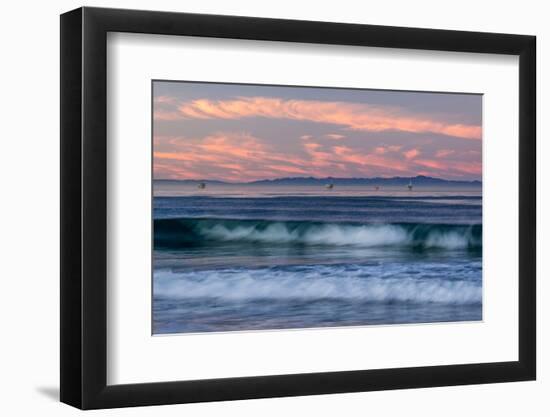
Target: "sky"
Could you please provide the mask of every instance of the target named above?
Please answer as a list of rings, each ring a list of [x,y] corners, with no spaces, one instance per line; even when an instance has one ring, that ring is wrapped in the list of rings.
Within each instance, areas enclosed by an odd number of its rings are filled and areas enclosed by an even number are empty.
[[[153,81],[153,167],[155,179],[199,179],[241,182],[289,177],[383,177],[423,175],[456,180],[480,180],[482,171],[482,94],[434,93],[376,90],[254,85],[190,82]]]

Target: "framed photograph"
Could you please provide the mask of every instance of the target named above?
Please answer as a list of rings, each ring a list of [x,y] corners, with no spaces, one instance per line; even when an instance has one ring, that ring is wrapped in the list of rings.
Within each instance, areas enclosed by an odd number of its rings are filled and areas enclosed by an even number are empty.
[[[93,8],[81,8],[61,15],[61,402],[87,409],[533,380],[536,374],[535,37],[527,36],[259,18]]]

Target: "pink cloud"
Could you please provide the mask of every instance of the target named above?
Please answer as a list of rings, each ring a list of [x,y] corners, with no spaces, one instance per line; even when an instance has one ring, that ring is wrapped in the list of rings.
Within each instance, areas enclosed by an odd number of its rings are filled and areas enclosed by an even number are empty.
[[[309,165],[310,160],[288,155],[278,152],[258,139],[247,133],[220,132],[201,138],[167,137],[154,137],[154,172],[156,178],[219,178],[231,181],[239,181],[266,178],[277,176],[298,175],[307,174],[309,170],[302,168]],[[315,152],[315,144],[310,144],[312,151]]]
[[[153,112],[153,117],[155,121],[172,121],[181,119],[181,114],[177,111],[172,111],[161,109],[155,109],[154,114]]]
[[[424,159],[422,160],[417,160],[414,162],[418,165],[429,168],[436,169],[440,170],[446,168],[446,163],[438,161],[432,160]]]
[[[361,176],[376,175],[380,172],[390,175],[402,173],[411,174],[410,166],[403,161],[374,153],[362,154],[347,146],[331,146],[309,141],[301,143],[302,152],[291,155],[273,148],[257,138],[245,132],[219,132],[202,138],[164,137],[159,136],[154,138],[154,172],[156,178],[217,178],[232,181],[248,181],[257,179],[290,176],[346,176],[350,173]]]
[[[325,137],[327,137],[329,139],[336,140],[340,140],[345,138],[345,136],[340,134],[326,134]]]
[[[390,146],[379,146],[374,149],[374,152],[380,154],[384,154],[390,152],[398,152],[402,147],[403,146],[392,145]]]
[[[315,167],[325,167],[329,166],[334,159],[334,155],[328,152],[320,150],[323,146],[317,143],[309,142],[303,145],[304,148],[309,156],[309,161],[304,161],[304,165],[309,164]]]
[[[455,151],[454,150],[444,149],[436,152],[435,156],[438,158],[444,158],[451,155],[455,153]]]
[[[453,171],[461,173],[470,174],[481,176],[482,172],[482,166],[481,162],[470,162],[466,161],[456,162],[454,161],[450,163],[449,168]]]
[[[402,146],[396,145],[391,145],[393,146],[388,146],[386,149],[391,152],[399,152],[397,151],[401,150]]]
[[[177,105],[177,99],[173,97],[164,95],[160,95],[162,96],[156,96],[154,99],[154,103],[157,104],[162,104]]]
[[[420,151],[417,149],[412,149],[402,153],[408,159],[412,159],[420,155]]]
[[[305,140],[296,142],[297,146],[290,154],[285,147],[279,147],[277,142],[269,142],[245,132],[217,132],[201,137],[155,136],[153,140],[154,146],[154,178],[192,179],[207,178],[240,182],[260,179],[290,176],[314,176],[318,177],[335,176],[347,177],[356,176],[432,175],[447,178],[461,178],[481,175],[481,159],[455,161],[443,158],[453,153],[444,152],[432,159],[424,156],[422,148],[414,148],[403,152],[400,145],[381,146],[361,150],[352,145],[346,146],[341,142],[317,142],[310,136]]]
[[[215,100],[201,99],[181,103],[171,111],[156,109],[155,114],[155,120],[172,120],[176,116],[181,119],[189,118],[198,119],[235,119],[251,117],[282,118],[340,125],[350,129],[377,132],[391,130],[418,133],[428,132],[453,136],[466,139],[481,140],[481,126],[473,125],[447,123],[425,116],[404,114],[398,108],[378,106],[356,103],[307,100],[285,100],[277,98],[261,97],[242,97],[232,100]]]
[[[276,171],[280,173],[292,174],[293,175],[307,175],[309,172],[305,169],[300,168],[295,166],[271,164],[265,167]]]
[[[429,168],[437,172],[445,172],[448,174],[461,176],[465,174],[481,176],[482,172],[482,166],[481,162],[471,161],[450,161],[424,159],[420,160],[414,160],[414,163],[422,167]],[[431,173],[433,176],[434,172]]]
[[[402,172],[408,171],[408,166],[401,161],[380,156],[376,154],[359,154],[351,148],[344,146],[335,146],[333,149],[334,153],[339,157],[342,162],[357,164],[366,167],[373,167]]]

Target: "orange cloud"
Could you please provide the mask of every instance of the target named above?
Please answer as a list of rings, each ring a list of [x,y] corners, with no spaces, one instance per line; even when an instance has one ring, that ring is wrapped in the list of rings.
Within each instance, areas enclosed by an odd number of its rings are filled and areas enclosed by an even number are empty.
[[[377,106],[358,103],[305,100],[286,100],[277,98],[261,97],[242,97],[231,100],[215,100],[201,99],[181,103],[172,112],[164,109],[156,109],[154,116],[156,120],[174,120],[174,117],[200,119],[236,119],[250,117],[283,118],[340,125],[350,129],[379,132],[380,131],[395,130],[416,133],[428,132],[453,136],[466,139],[480,140],[482,131],[479,125],[453,124],[433,119],[426,116],[402,114],[398,108]]]

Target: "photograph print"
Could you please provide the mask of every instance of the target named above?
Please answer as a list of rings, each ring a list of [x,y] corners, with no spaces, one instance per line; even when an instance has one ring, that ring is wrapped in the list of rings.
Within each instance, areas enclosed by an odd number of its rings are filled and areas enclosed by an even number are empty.
[[[482,94],[447,92],[425,92],[154,80],[152,84],[153,208],[152,334],[166,334],[268,330],[482,321]]]

